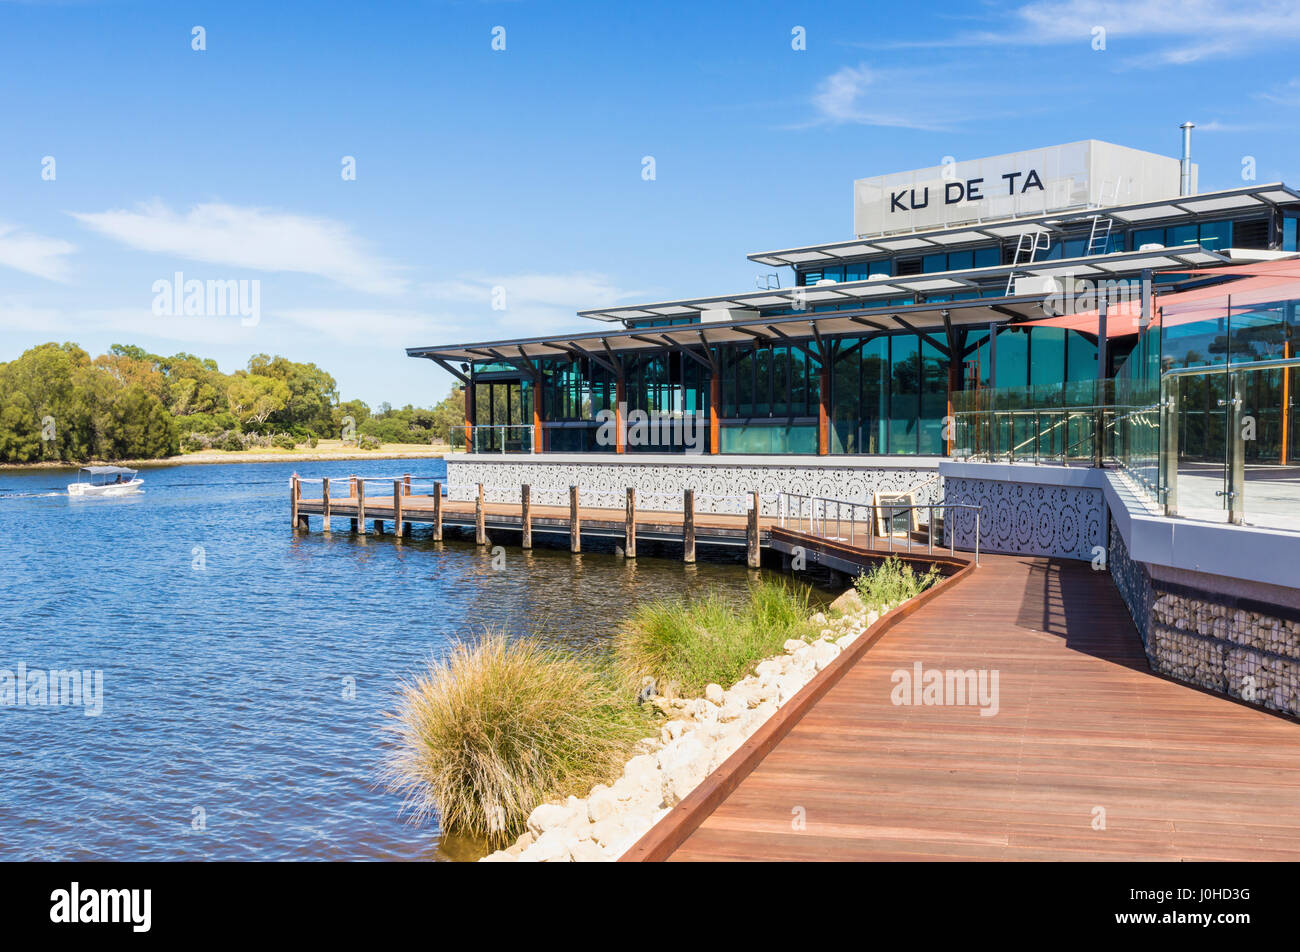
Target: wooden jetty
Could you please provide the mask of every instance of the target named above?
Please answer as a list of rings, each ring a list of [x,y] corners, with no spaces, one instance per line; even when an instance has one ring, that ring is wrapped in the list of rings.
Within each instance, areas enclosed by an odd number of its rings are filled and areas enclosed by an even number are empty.
[[[634,488],[627,488],[624,505],[619,508],[580,505],[580,486],[570,486],[568,506],[533,504],[530,485],[520,485],[518,503],[487,502],[481,483],[471,501],[445,498],[441,482],[434,482],[430,494],[413,493],[410,475],[382,480],[383,492],[374,492],[380,479],[349,477],[347,496],[331,496],[329,480],[306,480],[295,474],[291,480],[291,526],[308,531],[312,517],[319,517],[324,531],[331,532],[334,519],[348,519],[351,532],[410,538],[413,524],[431,525],[433,539],[440,540],[448,527],[472,531],[476,544],[488,545],[494,532],[518,533],[518,545],[531,549],[534,535],[543,534],[567,538],[571,552],[581,552],[583,537],[616,539],[625,557],[636,558],[638,540],[680,543],[683,562],[694,563],[698,545],[744,547],[748,566],[758,568],[766,548],[788,557],[797,548],[807,550],[811,561],[833,571],[851,573],[889,553],[929,564],[937,554],[955,564],[965,564],[966,556],[955,552],[937,553],[932,543],[909,538],[905,544],[893,537],[873,537],[870,518],[851,529],[845,521],[843,538],[799,532],[781,524],[778,518],[760,515],[759,493],[752,492],[726,497],[745,514],[725,514],[697,512],[695,491],[683,490],[680,509],[658,509],[641,504]],[[303,496],[304,483],[321,485],[319,497]]]

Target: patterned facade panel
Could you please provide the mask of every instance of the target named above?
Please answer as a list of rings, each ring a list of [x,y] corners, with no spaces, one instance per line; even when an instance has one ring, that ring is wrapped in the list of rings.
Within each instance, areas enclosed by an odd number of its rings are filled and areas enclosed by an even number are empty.
[[[954,477],[945,477],[946,503],[979,506],[979,543],[982,551],[1093,560],[1095,547],[1106,545],[1106,510],[1101,489]],[[954,532],[958,548],[974,548],[977,521],[975,510],[961,510],[951,514],[944,527],[945,545],[951,544]]]
[[[639,508],[680,512],[685,489],[694,489],[697,513],[741,513],[747,509],[746,493],[760,493],[760,512],[765,516],[778,516],[779,496],[784,493],[870,503],[874,493],[905,492],[926,483],[914,492],[920,505],[942,500],[942,482],[933,469],[910,467],[868,467],[779,464],[722,465],[694,463],[617,464],[556,462],[483,463],[468,459],[448,459],[448,496],[457,500],[473,500],[477,484],[484,484],[485,497],[489,502],[514,503],[520,499],[520,485],[529,483],[532,501],[539,505],[568,505],[570,486],[578,486],[581,505],[603,508],[622,508],[628,486],[636,489]]]

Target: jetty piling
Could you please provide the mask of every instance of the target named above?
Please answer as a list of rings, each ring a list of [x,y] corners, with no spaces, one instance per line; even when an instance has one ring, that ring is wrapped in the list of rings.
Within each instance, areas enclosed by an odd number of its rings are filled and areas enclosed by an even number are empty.
[[[626,492],[625,514],[624,553],[625,558],[632,559],[636,558],[636,514],[635,491],[634,487],[627,487]]]
[[[531,484],[522,484],[520,488],[521,508],[521,549],[532,549]]]
[[[570,549],[573,554],[581,552],[579,505],[579,489],[577,485],[571,485],[569,489],[570,519]]]
[[[695,564],[696,558],[695,509],[693,489],[685,489],[683,501],[683,562],[687,564]]]
[[[323,531],[328,534],[331,533],[331,511],[329,478],[327,477],[322,480],[322,485]]]
[[[761,564],[760,537],[759,532],[759,496],[758,492],[751,492],[751,505],[748,511],[746,539],[747,539],[747,564],[749,568],[759,568]]]
[[[475,542],[481,546],[487,544],[487,538],[485,524],[484,500],[485,492],[483,484],[479,483],[477,487],[475,510]]]
[[[442,483],[435,480],[434,487],[433,510],[433,532],[432,537],[434,541],[442,541],[443,535],[442,500]]]

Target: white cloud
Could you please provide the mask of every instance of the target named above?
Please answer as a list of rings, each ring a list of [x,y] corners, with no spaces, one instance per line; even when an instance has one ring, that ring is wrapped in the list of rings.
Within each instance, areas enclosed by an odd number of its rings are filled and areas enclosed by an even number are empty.
[[[515,337],[538,336],[557,331],[597,330],[597,325],[576,316],[578,310],[612,306],[631,301],[644,301],[649,295],[646,291],[620,289],[608,276],[591,272],[574,272],[564,274],[522,273],[503,275],[465,275],[453,280],[425,285],[423,291],[440,303],[440,309],[454,309],[474,332],[472,340],[486,340],[495,335]],[[504,310],[493,309],[496,288],[502,289]]]
[[[271,272],[291,272],[315,275],[366,293],[397,293],[407,286],[396,266],[373,255],[345,224],[330,220],[220,203],[199,204],[183,215],[172,211],[157,200],[132,211],[112,210],[99,213],[72,213],[77,220],[95,231],[133,248],[213,264]]]
[[[1287,83],[1273,87],[1270,91],[1259,94],[1261,98],[1279,105],[1292,106],[1300,106],[1300,78],[1293,78]]]
[[[1217,56],[1244,54],[1255,48],[1276,46],[1279,40],[1300,37],[1300,0],[1256,0],[1250,5],[1228,0],[1040,0],[1022,5],[1006,14],[1007,28],[974,32],[932,42],[909,43],[901,45],[942,46],[1091,44],[1093,28],[1104,27],[1108,43],[1117,38],[1149,37],[1168,44],[1126,61],[1131,65],[1184,65]]]
[[[19,231],[16,226],[0,223],[0,265],[54,281],[66,281],[68,277],[68,267],[65,257],[75,251],[74,245],[62,240]]]
[[[833,124],[851,123],[878,126],[912,128],[934,128],[914,118],[882,112],[867,105],[875,100],[896,102],[894,94],[889,92],[882,73],[863,64],[853,67],[844,67],[823,80],[812,98],[812,103],[822,121]]]

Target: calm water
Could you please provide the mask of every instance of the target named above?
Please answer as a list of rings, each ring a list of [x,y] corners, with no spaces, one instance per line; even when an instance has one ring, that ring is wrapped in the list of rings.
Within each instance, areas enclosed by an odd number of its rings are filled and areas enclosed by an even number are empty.
[[[396,683],[454,641],[488,625],[535,631],[558,642],[601,651],[612,627],[637,600],[710,586],[743,589],[748,573],[733,560],[689,566],[656,557],[627,562],[608,551],[572,556],[564,549],[507,550],[506,569],[494,572],[489,554],[459,540],[435,544],[419,526],[413,540],[351,536],[339,519],[333,537],[289,529],[287,479],[295,467],[313,475],[386,474],[405,470],[430,479],[446,475],[441,460],[366,463],[246,464],[145,469],[145,494],[117,500],[71,501],[63,492],[71,473],[0,471],[0,668],[103,670],[103,713],[90,718],[78,707],[0,706],[0,859],[430,859],[463,856],[468,845],[441,840],[436,825],[413,826],[402,816],[400,800],[375,783],[386,745],[383,712],[393,709]]]

